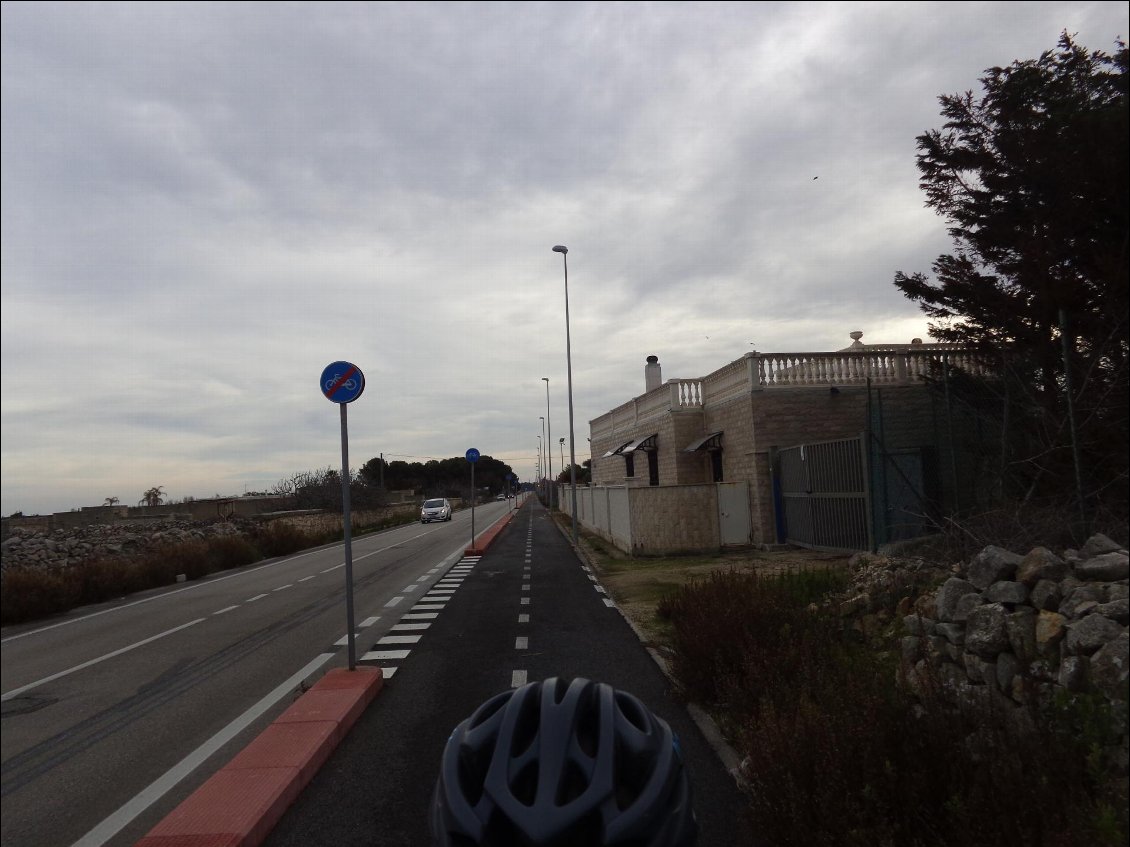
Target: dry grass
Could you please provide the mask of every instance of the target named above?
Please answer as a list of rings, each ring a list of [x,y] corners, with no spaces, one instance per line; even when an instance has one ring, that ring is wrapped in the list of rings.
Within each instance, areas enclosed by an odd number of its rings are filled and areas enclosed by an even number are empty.
[[[647,637],[652,644],[670,646],[671,634],[669,622],[656,614],[660,601],[671,596],[682,586],[692,582],[706,580],[715,571],[731,571],[769,576],[786,573],[846,569],[850,556],[800,549],[772,552],[746,550],[722,553],[712,556],[702,555],[663,557],[631,557],[597,536],[580,531],[580,543],[587,557],[597,569],[601,582],[610,593],[620,609]]]

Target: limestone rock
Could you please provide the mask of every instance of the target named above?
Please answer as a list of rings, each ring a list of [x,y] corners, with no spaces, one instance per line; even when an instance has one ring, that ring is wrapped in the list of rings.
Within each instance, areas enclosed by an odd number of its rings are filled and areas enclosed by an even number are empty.
[[[1002,548],[991,545],[984,548],[970,563],[968,574],[968,580],[981,590],[986,589],[995,582],[1010,579],[1016,572],[1023,559],[1018,555]]]
[[[1082,692],[1087,689],[1089,681],[1089,660],[1082,656],[1071,656],[1066,658],[1061,662],[1058,679],[1059,685],[1071,692]]]
[[[1023,559],[1017,569],[1016,580],[1031,588],[1041,580],[1050,580],[1057,581],[1063,578],[1068,572],[1068,565],[1064,560],[1044,547],[1035,547]]]
[[[1035,631],[1035,639],[1038,652],[1042,655],[1048,655],[1049,651],[1063,639],[1066,633],[1067,618],[1057,612],[1040,611],[1037,616]]]
[[[1123,633],[1124,628],[1114,621],[1097,614],[1091,614],[1068,625],[1065,646],[1066,653],[1071,656],[1090,655]]]
[[[1085,610],[1083,606],[1088,603],[1095,605],[1105,601],[1105,595],[1101,585],[1084,584],[1066,594],[1060,604],[1058,611],[1069,618],[1079,618]]]
[[[1023,583],[1012,581],[1001,581],[993,584],[984,592],[983,599],[989,602],[1016,605],[1026,603],[1029,598],[1029,590]]]
[[[1096,605],[1090,610],[1094,614],[1098,614],[1115,621],[1125,627],[1130,621],[1130,600],[1122,599]]]
[[[1028,662],[1036,658],[1037,654],[1035,629],[1037,613],[1030,607],[1021,607],[1009,615],[1006,622],[1006,628],[1012,653],[1017,657],[1020,662]]]
[[[1057,611],[1062,597],[1059,584],[1047,579],[1038,581],[1031,591],[1029,600],[1034,607],[1039,610]]]
[[[963,597],[970,594],[976,595],[980,592],[972,583],[957,577],[951,577],[938,589],[935,599],[935,608],[937,620],[944,622],[956,621],[955,614],[958,601]]]
[[[966,632],[966,649],[985,659],[990,659],[1010,647],[1007,631],[1007,610],[1000,604],[986,604],[978,607],[969,613]]]
[[[1120,551],[1125,553],[1126,549],[1108,537],[1100,533],[1096,533],[1089,538],[1080,552],[1083,560],[1108,553]]]
[[[1091,679],[1095,687],[1109,698],[1125,702],[1128,690],[1128,673],[1130,673],[1130,636],[1124,631],[1121,635],[1109,642],[1091,657]]]
[[[1091,558],[1075,566],[1074,572],[1077,577],[1084,580],[1093,581],[1112,582],[1130,578],[1130,559],[1125,552],[1109,552],[1104,554]]]

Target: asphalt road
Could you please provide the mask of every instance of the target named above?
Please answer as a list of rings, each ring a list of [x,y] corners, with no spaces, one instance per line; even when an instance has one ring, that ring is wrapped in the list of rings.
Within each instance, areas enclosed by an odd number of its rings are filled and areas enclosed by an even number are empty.
[[[690,772],[701,829],[700,847],[753,844],[743,817],[744,800],[682,705],[671,696],[670,685],[592,575],[586,572],[568,543],[538,503],[530,501],[480,561],[456,563],[431,600],[405,609],[404,624],[428,623],[429,627],[393,631],[419,637],[414,643],[373,644],[374,652],[397,650],[401,652],[373,662],[397,669],[378,697],[268,838],[268,847],[308,847],[312,845],[428,845],[427,814],[443,746],[452,729],[487,698],[524,680],[587,677],[633,692],[671,724],[680,737]]]
[[[347,666],[344,558],[341,543],[82,610],[37,625],[6,628],[0,634],[0,684],[3,728],[0,744],[0,842],[6,847],[42,845],[131,845],[258,733],[297,696],[304,681],[314,681],[330,668]],[[354,539],[353,564],[358,656],[392,627],[411,598],[424,593],[459,556],[470,540],[470,512],[462,511],[450,523],[407,526]],[[508,511],[509,503],[493,503],[476,509],[475,530],[480,533]]]

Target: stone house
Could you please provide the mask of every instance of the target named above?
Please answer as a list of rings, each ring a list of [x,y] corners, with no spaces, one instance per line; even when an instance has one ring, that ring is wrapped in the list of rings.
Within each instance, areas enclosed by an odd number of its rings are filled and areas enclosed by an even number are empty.
[[[578,490],[578,521],[627,551],[646,554],[715,549],[730,545],[767,545],[786,541],[830,549],[869,549],[892,538],[889,526],[875,527],[875,508],[920,515],[926,501],[939,508],[946,500],[949,483],[939,471],[935,401],[926,381],[945,361],[976,371],[972,357],[951,344],[864,345],[861,332],[852,332],[852,346],[835,352],[749,353],[703,377],[663,380],[657,356],[646,359],[644,393],[590,421],[593,486]],[[917,534],[913,528],[901,524],[894,536]],[[559,502],[568,510],[571,499],[563,494]],[[881,462],[875,459],[877,440]]]

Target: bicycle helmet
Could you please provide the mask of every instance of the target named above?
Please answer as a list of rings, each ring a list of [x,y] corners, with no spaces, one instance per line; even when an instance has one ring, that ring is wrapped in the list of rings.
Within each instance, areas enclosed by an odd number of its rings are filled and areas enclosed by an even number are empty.
[[[635,696],[602,683],[553,678],[498,694],[484,703],[454,730],[445,747],[429,820],[435,845],[499,847],[558,847],[562,845],[607,845],[674,847],[692,845],[698,836],[690,786],[677,736]]]

